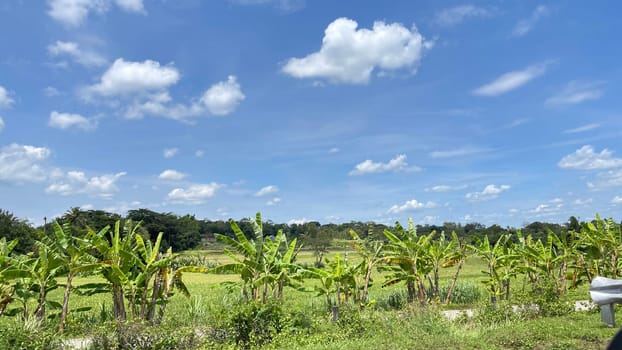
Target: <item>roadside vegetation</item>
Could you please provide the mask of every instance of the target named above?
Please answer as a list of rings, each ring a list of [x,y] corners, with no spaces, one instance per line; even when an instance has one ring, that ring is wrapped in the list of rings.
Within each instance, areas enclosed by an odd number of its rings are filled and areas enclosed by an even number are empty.
[[[36,229],[3,210],[0,217],[0,349],[59,349],[63,348],[108,349],[187,349],[242,348],[359,349],[370,345],[377,348],[566,349],[604,348],[616,331],[603,325],[597,310],[575,313],[575,301],[589,299],[588,284],[596,276],[622,278],[622,237],[619,223],[598,217],[582,224],[572,217],[566,225],[537,224],[537,228],[489,230],[481,224],[473,232],[460,225],[444,224],[459,231],[417,226],[411,221],[391,227],[362,222],[341,225],[277,225],[264,221],[259,213],[253,218],[221,224],[140,209],[123,218],[103,212],[72,209],[61,218]],[[450,320],[442,311],[470,309]]]

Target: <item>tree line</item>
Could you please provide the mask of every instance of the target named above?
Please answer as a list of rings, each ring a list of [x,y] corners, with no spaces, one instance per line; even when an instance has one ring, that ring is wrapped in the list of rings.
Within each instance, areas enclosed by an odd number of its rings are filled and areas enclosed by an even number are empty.
[[[69,223],[75,235],[82,236],[86,235],[88,227],[97,228],[108,226],[113,227],[116,221],[131,220],[135,222],[142,222],[140,234],[153,242],[162,231],[161,251],[164,251],[170,247],[175,251],[181,251],[202,248],[207,243],[214,242],[216,234],[232,237],[235,235],[228,220],[219,220],[199,219],[192,215],[179,215],[168,212],[158,212],[147,209],[129,210],[126,216],[99,210],[86,210],[73,206],[57,219],[60,223]],[[397,227],[371,222],[355,221],[337,224],[333,223],[324,224],[314,221],[298,224],[273,223],[270,219],[262,223],[263,234],[267,236],[275,236],[281,229],[288,238],[297,238],[303,247],[314,251],[318,262],[322,261],[323,254],[332,246],[350,238],[350,230],[358,231],[363,239],[387,240],[383,233],[386,229],[393,230]],[[536,239],[545,238],[549,229],[557,234],[569,230],[580,231],[581,223],[573,215],[566,224],[549,223],[536,221],[525,225],[521,228],[505,227],[496,224],[489,226],[475,222],[463,224],[459,223],[447,222],[442,225],[416,225],[417,232],[424,235],[434,231],[439,232],[455,232],[460,239],[471,243],[486,236],[493,245],[503,235],[515,233],[519,228],[526,235],[530,235]],[[19,243],[14,249],[16,253],[35,252],[34,242],[41,233],[52,232],[52,220],[45,220],[45,225],[35,226],[25,220],[19,218],[9,211],[0,209],[0,238],[5,237],[8,241],[19,237]],[[250,239],[254,235],[252,220],[247,219],[235,220],[241,231]]]

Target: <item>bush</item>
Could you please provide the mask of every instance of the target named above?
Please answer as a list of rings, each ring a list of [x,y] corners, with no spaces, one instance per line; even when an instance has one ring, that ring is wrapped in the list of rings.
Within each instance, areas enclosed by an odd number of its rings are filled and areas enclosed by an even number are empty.
[[[479,284],[471,282],[457,282],[457,283],[449,301],[454,304],[477,304],[481,299],[482,294],[481,291],[482,291]],[[442,285],[439,289],[440,300],[443,301],[446,299],[450,286],[448,285]]]
[[[15,319],[8,323],[0,325],[0,349],[42,350],[51,349],[57,349],[61,347],[55,339],[55,334],[54,330],[44,328],[35,318],[26,320]]]
[[[237,345],[243,348],[250,348],[254,346],[261,346],[271,341],[275,335],[281,332],[285,327],[287,323],[287,319],[280,304],[273,302],[262,304],[258,302],[248,302],[239,305],[232,310],[231,315],[227,323],[227,327],[230,338]]]
[[[200,340],[193,329],[176,327],[172,328],[164,327],[152,327],[139,323],[129,323],[119,326],[115,323],[110,323],[101,327],[97,330],[96,334],[92,336],[93,342],[91,346],[92,350],[122,349],[141,350],[145,349],[158,350],[191,349],[197,348],[200,344]]]

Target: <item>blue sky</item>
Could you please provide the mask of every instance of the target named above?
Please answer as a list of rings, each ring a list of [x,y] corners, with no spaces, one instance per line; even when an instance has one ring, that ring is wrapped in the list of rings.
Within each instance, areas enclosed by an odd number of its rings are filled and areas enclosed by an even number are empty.
[[[621,108],[622,48],[619,44],[622,23],[616,18],[622,7],[618,2],[542,2],[520,1],[465,2],[442,1],[200,0],[67,0],[27,1],[9,0],[0,4],[0,152],[0,207],[38,224],[75,206],[125,213],[128,209],[145,208],[212,219],[242,218],[260,211],[275,222],[343,222],[358,220],[391,223],[411,217],[418,223],[473,222],[518,226],[533,221],[565,222],[571,214],[587,220],[597,213],[619,219],[622,203],[622,122]]]

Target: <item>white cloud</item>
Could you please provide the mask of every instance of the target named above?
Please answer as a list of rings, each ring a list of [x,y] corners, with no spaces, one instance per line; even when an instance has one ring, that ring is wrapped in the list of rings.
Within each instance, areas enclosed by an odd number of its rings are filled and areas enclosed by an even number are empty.
[[[541,204],[536,207],[536,208],[529,210],[529,213],[533,214],[537,217],[541,217],[550,216],[560,213],[563,207],[563,204],[559,203],[554,205],[548,204]]]
[[[50,17],[68,27],[78,27],[83,23],[91,12],[103,14],[109,10],[110,6],[110,0],[48,0],[49,9],[48,14]],[[143,0],[115,0],[115,3],[123,10],[127,12],[144,13]]]
[[[60,95],[60,91],[54,87],[48,86],[43,91],[46,96],[49,97],[59,96]]]
[[[104,96],[112,96],[161,90],[166,88],[176,83],[180,79],[180,75],[177,69],[171,65],[165,66],[161,66],[159,62],[148,60],[141,62],[132,62],[126,61],[122,58],[118,58],[104,73],[101,78],[99,83],[86,88],[86,94],[98,94]]]
[[[15,182],[39,182],[46,180],[46,173],[42,163],[50,156],[51,152],[48,148],[17,144],[14,143],[3,147],[0,151],[0,181]]]
[[[14,100],[10,97],[8,92],[7,89],[2,86],[0,86],[0,108],[6,108],[11,107],[11,106],[14,102]]]
[[[404,171],[421,171],[421,168],[414,166],[409,167],[406,161],[406,155],[400,154],[386,163],[378,162],[374,162],[371,160],[366,160],[356,165],[354,169],[348,174],[353,175],[359,175],[375,173],[387,172],[391,171],[395,172]]]
[[[585,125],[576,128],[564,130],[563,133],[571,134],[574,133],[579,133],[595,129],[601,126],[601,124],[599,123],[593,123]]]
[[[93,11],[99,13],[105,13],[108,9],[108,1],[104,0],[48,0],[49,8],[48,14],[57,21],[69,27],[76,27],[82,24],[90,12]]]
[[[340,149],[335,147],[330,149],[329,149],[328,153],[331,154],[337,153],[341,150]]]
[[[616,170],[611,170],[604,172],[598,174],[596,179],[592,182],[588,182],[588,188],[592,190],[600,190],[613,187],[622,187],[622,169],[618,169]]]
[[[473,6],[475,5],[462,5],[444,9],[436,14],[435,21],[438,24],[442,26],[451,26],[456,25],[460,23],[469,18],[488,17],[492,15],[491,11],[481,7]]]
[[[204,151],[202,150],[198,150],[195,152],[195,156],[198,157],[203,157],[204,155]]]
[[[599,99],[604,93],[603,87],[604,83],[602,82],[591,82],[571,81],[557,94],[547,99],[544,103],[551,105],[562,105],[577,104],[586,101]]]
[[[327,26],[320,50],[302,58],[290,58],[282,69],[285,73],[296,78],[306,78],[325,79],[335,83],[364,84],[368,82],[374,70],[386,71],[409,68],[414,71],[421,59],[424,50],[432,46],[431,42],[426,42],[414,26],[410,30],[399,23],[387,23],[380,21],[374,22],[372,29],[357,29],[358,25],[356,21],[346,18],[338,18]]]
[[[612,198],[611,203],[614,204],[622,204],[622,196],[614,196],[616,197]]]
[[[72,42],[57,41],[52,45],[47,46],[49,54],[55,57],[60,56],[67,55],[80,64],[87,67],[91,67],[102,66],[106,64],[106,59],[99,54],[93,51],[81,49],[78,43]]]
[[[558,166],[567,169],[591,170],[598,169],[604,169],[618,167],[622,167],[622,158],[613,158],[613,152],[605,148],[599,153],[594,153],[594,148],[590,145],[585,145],[573,153],[565,156],[559,161]]]
[[[518,88],[524,85],[530,81],[544,74],[546,71],[548,63],[539,63],[541,64],[532,65],[524,69],[505,73],[495,80],[474,90],[473,93],[482,96],[497,96]]]
[[[549,14],[549,11],[547,7],[543,5],[539,5],[533,12],[530,17],[522,20],[517,23],[512,31],[512,35],[518,37],[523,36],[529,32],[537,22]]]
[[[306,223],[310,222],[310,220],[306,218],[302,218],[300,219],[292,219],[287,222],[287,223],[289,226],[296,225],[302,225]]]
[[[429,201],[425,203],[417,201],[415,198],[411,200],[407,201],[402,205],[393,205],[386,213],[392,213],[396,214],[401,213],[406,211],[410,211],[420,209],[429,209],[437,207],[436,203]]]
[[[452,191],[459,190],[463,189],[467,187],[466,185],[455,186],[443,185],[435,185],[437,186],[430,187],[425,189],[426,192],[447,192]]]
[[[465,194],[465,198],[471,201],[484,201],[491,200],[496,198],[503,192],[509,190],[512,186],[506,185],[497,186],[493,184],[489,184],[480,192],[473,192]]]
[[[254,194],[256,195],[254,196],[264,196],[270,194],[277,193],[279,190],[277,186],[273,185],[269,185],[262,188]]]
[[[211,87],[206,91],[201,99],[201,101],[212,115],[226,115],[232,113],[236,109],[240,102],[245,99],[245,95],[243,94],[235,76],[229,76],[227,81],[217,83]]]
[[[87,177],[85,173],[80,171],[70,171],[59,176],[55,176],[55,181],[46,188],[47,193],[64,195],[85,194],[97,197],[108,199],[112,197],[114,193],[118,192],[117,182],[121,177],[126,175],[125,171],[114,174],[106,174],[98,176]]]
[[[158,178],[164,180],[171,180],[175,181],[184,179],[187,175],[181,172],[172,169],[168,169],[163,171],[163,172],[159,174]]]
[[[593,203],[593,199],[589,198],[584,200],[582,199],[577,199],[573,201],[574,206],[575,205],[584,206],[589,205]]]
[[[144,4],[143,5],[143,0],[115,0],[115,3],[122,9],[127,12],[144,13],[145,13]]]
[[[271,206],[275,205],[281,202],[281,198],[277,197],[274,198],[266,202],[266,205]]]
[[[63,129],[67,129],[73,127],[85,130],[91,130],[97,127],[97,123],[96,121],[82,116],[78,114],[64,113],[60,113],[56,111],[51,111],[50,117],[48,125],[55,128]]]
[[[240,87],[234,76],[229,76],[227,81],[219,82],[215,84],[203,93],[201,98],[187,105],[183,104],[171,104],[172,99],[167,91],[162,91],[146,95],[146,100],[140,102],[136,101],[128,107],[125,113],[126,117],[134,119],[141,118],[145,115],[158,116],[176,120],[186,121],[190,118],[209,114],[222,116],[234,112],[241,101],[245,99]]]
[[[0,131],[2,131],[4,129],[5,125],[3,118],[0,115]]]
[[[215,195],[218,189],[222,187],[220,184],[214,182],[207,184],[195,184],[190,186],[186,188],[176,188],[168,193],[168,199],[175,203],[190,204],[199,204],[203,203],[207,200]]]
[[[163,156],[166,158],[171,158],[175,156],[178,152],[179,151],[178,148],[168,148],[163,150]]]
[[[483,153],[489,151],[486,149],[477,148],[469,147],[465,147],[461,148],[449,150],[429,152],[429,156],[433,158],[445,158],[465,156],[474,154]]]

